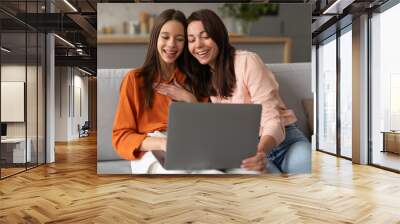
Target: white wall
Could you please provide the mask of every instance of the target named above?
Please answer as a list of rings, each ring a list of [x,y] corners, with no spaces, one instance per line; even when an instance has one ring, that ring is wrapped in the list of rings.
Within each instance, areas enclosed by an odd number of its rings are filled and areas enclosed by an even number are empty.
[[[70,82],[68,74],[68,67],[56,67],[55,70],[55,141],[68,141],[68,126],[67,124],[69,115],[68,108],[69,107],[68,102],[69,98],[68,93],[68,86]]]
[[[25,77],[26,73],[25,69],[26,69],[25,65],[20,65],[17,64],[13,65],[2,65],[1,68],[1,81],[9,81],[13,82],[16,81],[20,82],[24,82],[26,83]],[[25,127],[24,122],[9,122],[7,126],[7,133],[8,137],[25,137]],[[8,110],[8,108],[1,108],[1,110]],[[28,67],[28,71],[32,69],[32,67]]]
[[[25,82],[26,92],[26,100],[24,100],[23,105],[20,112],[26,114],[26,120],[22,122],[7,122],[7,137],[12,138],[24,138],[26,135],[31,145],[29,146],[31,149],[33,161],[36,162],[36,158],[39,159],[38,163],[43,163],[45,158],[44,153],[45,148],[44,135],[45,134],[44,127],[45,123],[44,118],[44,84],[43,80],[44,76],[41,66],[36,66],[21,64],[3,64],[1,67],[1,81],[21,82]],[[13,111],[6,111],[8,110],[12,110],[12,108],[2,107],[1,110],[10,113],[16,113]],[[2,96],[3,98],[8,96]]]
[[[11,81],[26,82],[25,78],[26,74],[26,68],[28,73],[29,74],[36,73],[36,67],[30,66],[25,67],[25,65],[11,64],[7,65],[1,65],[1,81]],[[7,122],[7,137],[25,137],[25,122]],[[30,93],[28,90],[27,97],[36,97],[36,89],[27,89],[35,92]],[[28,113],[28,121],[37,120],[30,116],[34,114]],[[28,102],[34,101],[31,99],[27,99]],[[1,108],[1,110],[7,110],[7,108]],[[28,125],[28,128],[32,127],[32,125]],[[28,138],[30,133],[28,129]]]
[[[1,77],[2,81],[21,81],[25,82],[25,73],[26,75],[25,69],[25,65],[2,65],[1,68]],[[28,68],[29,69],[30,69],[29,65]]]
[[[1,81],[1,108],[5,108],[1,110],[1,122],[24,122],[24,118],[25,86],[25,82],[9,82]]]
[[[77,70],[75,70],[74,81],[74,89],[75,89],[73,98],[74,100],[74,107],[75,113],[72,113],[72,125],[71,134],[73,138],[77,138],[79,134],[77,128],[78,124],[83,125],[85,121],[88,121],[88,77],[86,76],[82,76],[83,73],[78,72],[80,73],[76,74]],[[79,93],[77,93],[77,90],[80,90],[80,99],[79,98]],[[79,111],[79,107],[81,107],[81,112]],[[81,101],[80,103],[79,100]]]
[[[78,124],[83,125],[88,119],[88,78],[81,72],[75,68],[67,67],[56,67],[55,87],[55,141],[67,141],[78,138]],[[78,105],[81,105],[82,112],[80,114]]]

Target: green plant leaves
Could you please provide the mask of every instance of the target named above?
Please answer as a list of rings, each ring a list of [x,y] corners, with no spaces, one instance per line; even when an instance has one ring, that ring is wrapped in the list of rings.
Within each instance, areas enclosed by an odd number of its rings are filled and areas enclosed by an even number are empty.
[[[248,21],[254,21],[265,15],[275,15],[278,13],[279,9],[279,5],[277,4],[260,4],[236,3],[227,3],[220,7],[219,9],[224,16],[227,16]]]

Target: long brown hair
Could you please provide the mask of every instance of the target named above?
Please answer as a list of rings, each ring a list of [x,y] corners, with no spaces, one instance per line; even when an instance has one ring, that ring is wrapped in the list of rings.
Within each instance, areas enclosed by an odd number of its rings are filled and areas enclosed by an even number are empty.
[[[162,26],[169,21],[174,20],[179,22],[183,25],[184,29],[185,41],[185,46],[183,51],[177,59],[176,63],[181,72],[185,74],[187,73],[184,65],[185,63],[185,59],[188,55],[187,48],[187,42],[186,33],[187,21],[185,15],[181,11],[173,9],[167,9],[160,14],[155,20],[154,25],[151,31],[150,36],[150,42],[148,46],[146,58],[144,63],[139,73],[140,76],[143,77],[143,82],[142,91],[144,95],[145,100],[144,101],[146,107],[152,107],[153,101],[154,90],[153,89],[153,84],[157,77],[157,76],[161,74],[161,66],[160,57],[157,48],[157,42]]]
[[[219,49],[219,51],[215,63],[214,74],[211,74],[211,67],[208,65],[202,65],[190,54],[190,62],[189,71],[191,75],[198,76],[192,78],[196,80],[197,88],[202,92],[208,92],[211,96],[231,97],[236,84],[236,78],[234,68],[234,60],[235,48],[230,44],[227,30],[223,22],[218,15],[211,10],[207,9],[202,9],[192,13],[188,19],[188,24],[195,21],[201,21],[205,30],[211,39],[215,42]]]

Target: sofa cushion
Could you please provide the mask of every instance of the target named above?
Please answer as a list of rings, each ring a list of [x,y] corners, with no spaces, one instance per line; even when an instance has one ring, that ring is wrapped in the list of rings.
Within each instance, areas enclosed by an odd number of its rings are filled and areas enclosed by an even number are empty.
[[[125,75],[130,69],[98,69],[97,76],[97,121],[98,128],[97,133],[97,155],[98,161],[117,160],[121,159],[114,150],[112,146],[112,130],[115,112],[116,108],[119,98],[119,92],[121,83]]]
[[[308,125],[310,132],[311,136],[314,132],[313,128],[314,122],[313,123],[314,114],[314,103],[313,99],[303,99],[302,102],[306,115],[308,123]]]
[[[116,160],[112,161],[98,161],[97,164],[97,173],[100,174],[131,174],[131,161],[127,160]]]
[[[295,114],[298,119],[297,123],[299,127],[310,140],[311,135],[311,131],[308,126],[308,120],[302,102],[303,99],[312,99],[313,95],[311,91],[311,63],[291,63],[289,64],[269,64],[267,65],[272,71],[275,75],[279,85],[279,92],[284,102],[288,108],[294,110]]]

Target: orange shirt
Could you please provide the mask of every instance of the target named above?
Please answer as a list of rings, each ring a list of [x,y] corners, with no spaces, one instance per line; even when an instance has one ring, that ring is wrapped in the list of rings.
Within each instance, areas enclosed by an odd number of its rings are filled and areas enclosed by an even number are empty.
[[[126,75],[121,85],[119,102],[117,106],[112,132],[112,143],[118,155],[127,160],[132,160],[140,158],[143,156],[144,152],[138,150],[143,141],[146,137],[148,133],[156,131],[164,131],[167,129],[168,113],[168,108],[171,101],[171,98],[154,91],[152,108],[144,107],[144,94],[141,89],[143,81],[143,78],[139,76],[139,70],[131,70]],[[161,81],[161,83],[173,83],[174,79],[179,83],[183,84],[186,77],[177,68],[175,72],[168,81]]]

